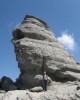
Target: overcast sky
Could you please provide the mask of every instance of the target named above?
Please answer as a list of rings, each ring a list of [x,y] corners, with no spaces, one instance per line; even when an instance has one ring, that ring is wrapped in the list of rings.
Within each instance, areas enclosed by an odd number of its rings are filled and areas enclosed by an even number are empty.
[[[59,41],[63,43],[63,44],[70,54],[74,55],[76,61],[80,62],[80,0],[0,0],[0,42],[1,40],[0,45],[0,78],[5,75],[6,76],[8,76],[14,80],[19,76],[19,71],[14,51],[14,48],[11,42],[12,36],[12,30],[18,26],[22,21],[26,14],[27,15],[31,15],[36,16],[40,18],[46,22],[55,34],[55,35]]]

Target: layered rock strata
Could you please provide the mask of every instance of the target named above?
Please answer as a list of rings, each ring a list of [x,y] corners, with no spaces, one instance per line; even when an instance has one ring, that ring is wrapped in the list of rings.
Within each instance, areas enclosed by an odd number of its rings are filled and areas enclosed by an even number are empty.
[[[48,76],[50,77],[50,81],[52,78],[52,80],[62,82],[73,81],[80,80],[80,65],[76,63],[76,62],[73,56],[69,55],[67,51],[66,51],[64,47],[57,39],[54,34],[50,29],[46,23],[40,19],[39,19],[36,17],[28,15],[28,16],[25,17],[23,23],[22,21],[21,25],[16,28],[13,32],[13,36],[12,43],[13,43],[16,56],[16,60],[18,61],[18,66],[21,72],[19,77],[16,82],[16,83],[20,89],[33,88],[31,87],[40,86],[42,83],[42,79],[43,73],[46,69]]]

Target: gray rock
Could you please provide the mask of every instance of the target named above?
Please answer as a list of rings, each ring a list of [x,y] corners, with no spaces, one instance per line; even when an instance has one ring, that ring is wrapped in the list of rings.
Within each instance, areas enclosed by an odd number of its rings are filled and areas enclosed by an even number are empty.
[[[32,74],[32,73],[24,73],[24,75],[22,75],[19,77],[19,80],[18,79],[16,83],[19,88],[19,89],[27,89],[28,88],[29,89],[29,88],[33,88],[34,86],[43,86],[43,76],[39,74],[38,75]],[[52,81],[50,77],[48,77],[48,84],[50,84]],[[25,82],[25,80],[27,81]],[[23,84],[23,86],[21,84]],[[20,84],[20,83],[22,83]],[[27,83],[27,84],[26,84]]]
[[[48,87],[48,91],[44,92],[46,91],[39,92],[31,92],[28,90],[20,90],[10,91],[5,94],[3,98],[4,99],[0,99],[1,100],[80,100],[80,90],[76,90],[77,87],[78,86],[72,83],[66,83],[56,82],[54,81],[51,86]],[[36,91],[38,89],[40,89],[40,87],[36,88],[38,87],[33,88],[34,91]],[[78,82],[77,83],[78,85]]]
[[[39,92],[43,91],[43,88],[41,87],[36,87],[29,89],[29,91],[34,92]]]
[[[1,78],[1,88],[6,91],[12,90],[16,90],[17,88],[14,83],[11,79],[5,76]]]
[[[0,100],[4,100],[3,99],[6,93],[6,91],[2,90],[0,90]]]
[[[2,90],[0,90],[0,93],[6,93],[6,91]]]
[[[18,89],[17,86],[16,86],[12,84],[12,85],[9,86],[9,91],[13,90],[17,90]]]
[[[20,68],[20,72],[21,72],[19,77],[17,81],[16,82],[20,88],[25,89],[29,87],[31,88],[32,87],[40,85],[39,84],[38,78],[35,82],[34,80],[34,77],[39,74],[43,75],[43,72],[46,70],[49,77],[53,80],[61,82],[73,81],[80,80],[80,64],[76,63],[76,62],[73,56],[69,55],[67,51],[66,51],[64,47],[57,39],[54,34],[49,28],[47,24],[43,21],[35,17],[31,16],[26,16],[20,26],[16,28],[13,32],[13,36],[12,43],[13,43],[16,55],[16,59],[18,62],[18,67]]]
[[[41,82],[42,84],[43,80],[43,75],[37,75],[34,77],[35,83],[37,80],[37,84]],[[52,81],[50,77],[48,75],[48,83],[49,85]]]

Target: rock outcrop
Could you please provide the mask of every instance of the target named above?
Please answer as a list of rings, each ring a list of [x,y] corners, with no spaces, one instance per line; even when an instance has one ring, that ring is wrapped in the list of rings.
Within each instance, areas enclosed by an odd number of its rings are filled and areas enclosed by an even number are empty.
[[[58,41],[54,34],[49,28],[47,24],[43,21],[33,16],[29,16],[29,15],[25,17],[24,20],[19,27],[16,28],[13,32],[13,36],[12,43],[13,43],[16,56],[16,60],[18,61],[18,66],[20,70],[20,74],[15,83],[18,88],[19,89],[25,89],[23,90],[18,90],[10,91],[7,92],[0,90],[0,100],[80,100],[80,63],[76,62],[73,56],[69,55],[62,44]],[[43,72],[46,71],[48,76],[49,81],[48,82],[48,91],[43,91],[42,85],[43,79]],[[0,82],[0,86],[1,88],[3,84],[4,90],[6,85],[5,85]],[[9,79],[8,84],[10,81],[12,85],[13,82],[10,80]],[[5,82],[6,81],[2,82],[5,83]],[[9,86],[8,89],[9,90]],[[4,78],[3,79],[4,81]]]
[[[1,89],[6,91],[13,90],[17,90],[17,86],[15,84],[9,77],[3,76],[1,79],[0,83],[0,87]]]
[[[53,80],[63,82],[67,81],[71,81],[80,80],[80,65],[76,63],[73,56],[69,55],[67,51],[66,51],[64,47],[57,39],[54,34],[49,28],[47,24],[43,21],[35,17],[29,15],[25,17],[24,20],[19,27],[16,28],[13,32],[13,37],[12,42],[14,45],[14,47],[16,55],[16,59],[18,62],[18,66],[20,69],[21,73],[16,83],[17,83],[19,87],[23,89],[26,88],[31,88],[35,86],[39,86],[41,81],[40,77],[36,79],[38,80],[36,82],[35,80],[36,75],[42,75],[44,70],[46,70],[49,77]]]

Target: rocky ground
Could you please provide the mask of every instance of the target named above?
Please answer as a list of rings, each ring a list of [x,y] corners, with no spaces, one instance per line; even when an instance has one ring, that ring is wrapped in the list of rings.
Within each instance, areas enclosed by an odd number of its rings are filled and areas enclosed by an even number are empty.
[[[80,100],[80,89],[79,85],[80,87],[80,82],[75,82],[77,81],[73,82],[62,83],[58,82],[51,82],[53,83],[49,86],[47,91],[41,91],[43,90],[39,87],[35,87],[37,88],[32,90],[34,91],[32,93],[31,91],[27,89],[28,90],[17,90],[5,92],[6,91],[0,91],[0,100]]]

